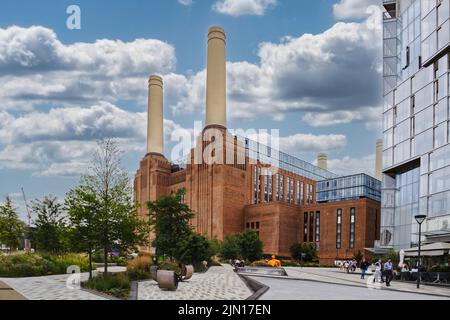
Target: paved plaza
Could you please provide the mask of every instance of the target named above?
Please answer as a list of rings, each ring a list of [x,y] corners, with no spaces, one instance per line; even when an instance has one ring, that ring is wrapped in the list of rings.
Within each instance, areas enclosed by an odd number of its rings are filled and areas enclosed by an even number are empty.
[[[150,281],[140,282],[138,286],[138,300],[244,300],[253,294],[253,293],[233,270],[231,266],[226,265],[219,267],[212,267],[205,273],[195,273],[192,278],[186,282],[180,283],[177,291],[164,291],[160,289],[155,281]]]
[[[0,283],[2,282],[9,287],[13,289],[18,295],[30,300],[108,300],[104,297],[84,290],[75,289],[71,289],[65,284],[70,275],[55,275],[53,276],[21,278],[0,278]],[[110,267],[108,272],[122,272],[126,270],[126,268],[118,267]],[[82,273],[80,276],[81,281],[86,281],[88,278],[88,273]],[[98,268],[94,273],[102,271],[102,268]]]
[[[366,288],[369,286],[373,286],[371,275],[367,275],[365,280],[361,280],[358,272],[349,274],[336,268],[302,268],[286,267],[285,269],[287,272],[290,279],[310,280],[334,284],[340,284],[352,286],[358,286]],[[422,284],[420,289],[417,289],[415,283],[409,283],[397,281],[393,281],[388,289],[384,284],[378,284],[377,287],[384,291],[400,291],[410,293],[418,293],[441,296],[450,297],[450,287],[431,286]]]
[[[439,300],[446,299],[450,300],[450,298],[427,295],[385,290],[369,289],[369,288],[353,286],[311,281],[269,278],[261,277],[253,277],[251,278],[271,288],[261,296],[259,300]]]
[[[288,277],[249,276],[253,279],[269,287],[268,291],[259,298],[263,300],[390,300],[394,299],[405,300],[429,300],[450,299],[450,288],[422,285],[419,292],[414,283],[392,282],[392,287],[386,288],[382,283],[374,287],[369,274],[369,282],[360,279],[359,274],[349,274],[334,268],[299,268],[285,267]],[[138,282],[138,300],[244,300],[254,294],[228,264],[216,267],[212,267],[205,273],[196,273],[190,280],[180,283],[177,291],[165,291],[160,289],[154,280]],[[37,300],[106,300],[105,296],[83,290],[69,289],[66,284],[69,274],[43,277],[21,278],[0,278],[0,300],[18,300],[22,299]],[[111,267],[110,272],[123,272],[126,268],[116,267]],[[87,280],[88,274],[84,272],[81,276],[81,281]]]

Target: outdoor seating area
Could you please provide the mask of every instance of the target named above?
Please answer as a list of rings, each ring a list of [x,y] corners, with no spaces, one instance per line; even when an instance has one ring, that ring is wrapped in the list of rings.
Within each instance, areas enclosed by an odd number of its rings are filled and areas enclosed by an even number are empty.
[[[421,264],[420,275],[420,281],[424,283],[433,284],[450,285],[450,274],[449,259],[450,243],[439,242],[422,245],[420,249]],[[417,281],[419,273],[417,269],[417,261],[419,254],[419,247],[414,247],[412,248],[400,251],[400,266],[403,266],[401,272],[397,274],[396,279],[403,281]]]

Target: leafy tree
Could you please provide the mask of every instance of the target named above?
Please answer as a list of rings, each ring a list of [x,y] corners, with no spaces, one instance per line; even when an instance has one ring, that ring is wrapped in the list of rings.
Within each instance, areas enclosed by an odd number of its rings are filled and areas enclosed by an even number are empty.
[[[42,200],[35,200],[32,204],[32,210],[37,216],[34,222],[35,225],[33,237],[36,243],[36,249],[51,253],[60,253],[66,251],[67,247],[67,231],[66,218],[63,214],[63,205],[59,203],[56,197],[47,196]]]
[[[312,244],[295,244],[291,246],[290,251],[291,255],[295,260],[307,262],[311,262],[317,259],[317,251],[314,245]]]
[[[239,247],[239,252],[243,259],[253,262],[261,259],[263,252],[263,243],[260,239],[257,233],[251,230],[247,230],[237,235],[237,243]]]
[[[358,267],[361,263],[363,259],[364,258],[362,253],[361,250],[357,250],[359,251],[354,255],[354,258],[357,262]]]
[[[102,249],[104,253],[105,269],[105,275],[108,271],[108,254],[114,249],[119,249],[125,251],[147,243],[148,226],[146,222],[138,217],[135,203],[132,198],[132,190],[128,175],[121,167],[121,153],[113,139],[99,141],[97,150],[93,157],[89,174],[82,177],[80,185],[67,194],[66,205],[71,220],[75,228],[74,236],[85,242],[80,246],[91,253],[95,249]],[[80,230],[86,231],[91,237],[88,241]]]
[[[10,251],[14,250],[20,246],[23,235],[25,231],[25,225],[19,218],[16,208],[14,208],[12,201],[10,197],[6,197],[4,204],[0,204],[0,243],[4,244],[8,247]]]
[[[209,256],[212,257],[219,255],[221,250],[222,244],[222,242],[216,238],[208,240],[209,248]]]
[[[225,259],[234,259],[238,258],[240,254],[240,250],[237,239],[237,235],[231,235],[225,237],[220,251],[220,256]]]
[[[210,245],[207,239],[203,236],[193,232],[185,238],[180,241],[177,246],[177,252],[175,257],[178,262],[182,263],[187,264],[191,263],[195,265],[199,265],[203,261],[208,261],[211,257],[211,252]]]
[[[93,252],[99,245],[98,227],[99,223],[98,218],[98,213],[100,206],[100,202],[97,198],[93,188],[82,178],[80,185],[68,192],[65,201],[65,205],[71,226],[70,240],[72,249],[81,252],[87,252],[89,260],[89,278],[92,279],[92,256]]]
[[[176,193],[169,196],[165,196],[155,201],[149,201],[147,204],[149,215],[149,223],[151,230],[155,233],[155,237],[153,244],[156,248],[157,255],[166,255],[171,258],[176,258],[178,255],[178,244],[183,241],[187,241],[192,235],[192,229],[189,224],[189,222],[194,216],[194,214],[188,205],[184,204],[181,200],[182,196],[185,192],[185,190],[180,190]]]

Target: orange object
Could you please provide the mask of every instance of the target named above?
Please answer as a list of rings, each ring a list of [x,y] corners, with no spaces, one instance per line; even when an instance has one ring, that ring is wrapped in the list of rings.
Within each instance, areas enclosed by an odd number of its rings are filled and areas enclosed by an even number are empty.
[[[279,259],[278,261],[275,256],[272,256],[272,259],[266,263],[269,263],[267,264],[274,268],[279,268],[281,267],[281,263]]]

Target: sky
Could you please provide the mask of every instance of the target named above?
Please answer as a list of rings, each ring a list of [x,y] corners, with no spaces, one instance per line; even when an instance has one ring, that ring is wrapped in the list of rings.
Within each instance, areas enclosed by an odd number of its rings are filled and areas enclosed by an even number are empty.
[[[150,74],[160,74],[164,80],[165,152],[169,159],[176,141],[171,141],[172,131],[191,132],[195,121],[203,121],[205,105],[206,36],[209,27],[220,24],[227,33],[227,71],[228,127],[233,129],[280,130],[280,150],[314,163],[319,151],[328,153],[330,171],[340,174],[365,173],[374,175],[375,141],[381,137],[382,71],[381,13],[378,0],[132,0],[125,1],[2,0],[0,15],[0,201],[9,194],[24,217],[25,209],[21,192],[23,187],[29,200],[51,194],[63,199],[67,191],[75,186],[86,169],[98,139],[114,136],[124,153],[123,166],[133,175],[146,151],[147,80]],[[69,29],[67,7],[77,5],[80,10],[80,29]]]

